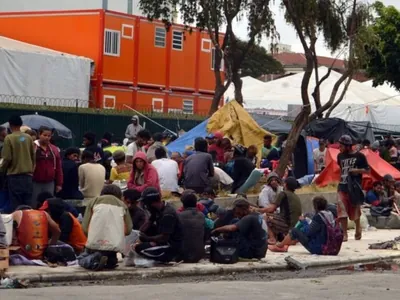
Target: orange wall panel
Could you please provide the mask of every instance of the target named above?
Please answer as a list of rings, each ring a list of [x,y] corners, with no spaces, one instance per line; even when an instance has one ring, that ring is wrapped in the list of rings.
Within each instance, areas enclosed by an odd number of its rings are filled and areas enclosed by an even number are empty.
[[[118,88],[114,87],[109,87],[105,86],[107,87],[103,87],[103,97],[102,108],[109,109],[127,109],[124,105],[124,104],[130,107],[132,107],[133,91],[129,89]]]
[[[182,27],[171,27],[169,34],[172,35],[174,30],[179,31],[183,31],[183,46],[182,50],[177,50],[172,47],[167,51],[171,51],[170,70],[170,87],[179,89],[180,88],[194,90],[195,85],[196,59],[197,35],[197,31],[195,30],[191,33],[184,31]]]
[[[99,46],[102,44],[100,32],[101,28],[100,19],[100,11],[94,12],[70,13],[22,14],[20,15],[0,15],[0,34],[7,37],[29,43],[59,51],[90,58],[94,60],[97,68],[99,60]]]
[[[168,99],[169,106],[168,104],[168,109],[172,109],[182,111],[183,113],[183,106],[184,100],[192,100],[193,102],[193,113],[195,113],[195,97],[190,93],[174,93],[169,95],[169,101]]]
[[[149,112],[153,111],[153,102],[154,104],[154,109],[160,112],[165,109],[165,93],[160,93],[149,91],[139,90],[141,91],[137,91],[135,109],[136,109],[140,111]]]
[[[133,84],[134,62],[134,58],[135,39],[134,32],[135,18],[131,17],[124,17],[112,14],[113,13],[106,13],[105,18],[105,29],[120,31],[120,51],[119,56],[112,56],[104,53],[103,64],[103,81],[112,81]]]
[[[138,73],[138,85],[161,86],[166,86],[166,70],[167,48],[167,40],[165,43],[165,47],[155,47],[155,28],[158,27],[164,28],[163,23],[153,23],[146,20],[142,19],[140,23],[140,37],[139,50]]]
[[[212,97],[199,97],[197,101],[196,111],[195,113],[199,115],[207,115],[210,109],[212,102]]]

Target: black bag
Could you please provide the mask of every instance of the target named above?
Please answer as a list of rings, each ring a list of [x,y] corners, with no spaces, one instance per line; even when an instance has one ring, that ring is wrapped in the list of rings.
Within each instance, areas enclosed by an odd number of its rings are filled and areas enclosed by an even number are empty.
[[[233,264],[237,263],[239,259],[238,249],[238,242],[234,239],[224,239],[216,237],[212,237],[211,242],[210,261],[214,263],[223,264]]]
[[[66,244],[60,244],[62,243],[55,245],[51,245],[45,250],[44,255],[45,260],[46,260],[51,263],[59,263],[67,265],[68,262],[72,262],[76,260],[77,259],[75,253],[73,249],[70,245]]]
[[[371,208],[370,206],[370,213],[372,217],[389,217],[391,215],[392,209],[391,207],[376,207],[372,206]]]
[[[354,206],[358,206],[363,204],[364,202],[365,197],[364,193],[360,184],[357,180],[354,180],[352,176],[349,175],[347,181],[348,179],[348,192],[351,204]]]

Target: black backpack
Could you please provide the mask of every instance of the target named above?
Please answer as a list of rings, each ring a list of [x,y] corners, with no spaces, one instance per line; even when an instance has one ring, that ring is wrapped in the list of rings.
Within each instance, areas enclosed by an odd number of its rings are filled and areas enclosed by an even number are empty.
[[[234,264],[239,261],[238,246],[238,242],[234,239],[224,239],[216,237],[211,237],[211,244],[210,261],[214,263],[223,264]]]

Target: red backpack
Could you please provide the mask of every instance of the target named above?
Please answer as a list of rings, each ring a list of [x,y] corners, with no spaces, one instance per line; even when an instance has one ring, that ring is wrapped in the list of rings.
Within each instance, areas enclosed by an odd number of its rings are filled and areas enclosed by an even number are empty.
[[[341,249],[341,244],[342,246],[344,236],[341,228],[339,222],[335,221],[335,226],[332,226],[331,224],[321,212],[320,215],[327,228],[327,238],[326,242],[322,247],[322,254],[325,255],[338,255]]]

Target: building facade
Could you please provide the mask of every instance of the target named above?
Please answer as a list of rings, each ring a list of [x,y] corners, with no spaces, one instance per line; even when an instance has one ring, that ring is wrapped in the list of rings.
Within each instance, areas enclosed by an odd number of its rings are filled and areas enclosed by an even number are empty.
[[[173,25],[167,31],[163,23],[156,21],[150,22],[146,18],[129,14],[101,9],[90,10],[9,12],[0,13],[0,35],[55,50],[90,58],[95,62],[91,80],[91,94],[92,106],[99,108],[110,109],[129,107],[143,111],[168,112],[181,112],[189,114],[206,114],[210,108],[215,86],[213,66],[214,62],[214,52],[213,45],[207,34],[195,28],[190,32],[180,25]]]

